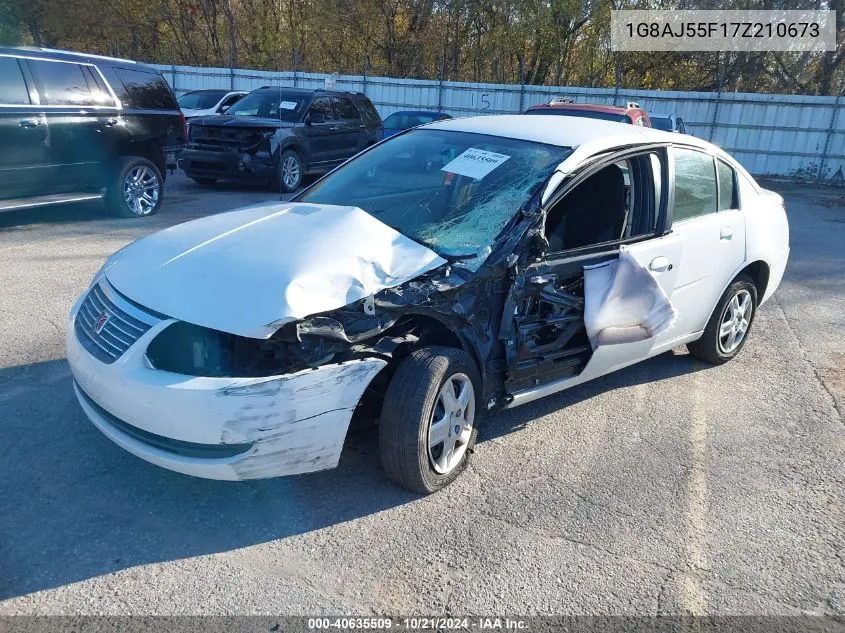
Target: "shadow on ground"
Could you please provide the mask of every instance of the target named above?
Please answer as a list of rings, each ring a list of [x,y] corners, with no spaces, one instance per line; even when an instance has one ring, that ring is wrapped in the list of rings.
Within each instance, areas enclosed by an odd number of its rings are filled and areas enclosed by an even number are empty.
[[[394,486],[384,478],[379,463],[375,434],[370,430],[357,431],[349,437],[338,470],[302,476],[250,482],[224,482],[195,479],[154,467],[114,446],[85,419],[72,394],[69,368],[62,360],[0,370],[0,405],[5,413],[0,420],[0,440],[5,456],[0,469],[0,496],[4,506],[0,518],[0,600],[79,581],[137,565],[226,551],[307,532],[375,513],[414,501],[418,497]],[[668,353],[631,368],[518,409],[491,413],[479,436],[481,442],[519,430],[545,414],[609,390],[693,372],[706,367],[687,356]]]

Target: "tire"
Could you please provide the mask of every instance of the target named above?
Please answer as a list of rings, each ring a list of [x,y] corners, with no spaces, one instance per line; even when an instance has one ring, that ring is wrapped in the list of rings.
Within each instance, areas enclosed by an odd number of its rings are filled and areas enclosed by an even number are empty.
[[[475,363],[463,350],[445,347],[426,347],[413,352],[400,363],[386,391],[379,426],[379,449],[383,468],[388,477],[399,486],[420,494],[430,494],[443,488],[456,479],[464,470],[476,439],[478,424],[483,408],[481,401],[481,382]],[[429,446],[429,437],[437,416],[440,420],[439,435],[444,439]],[[452,387],[453,407],[451,412],[444,407],[444,393],[448,396],[447,383]],[[468,384],[471,389],[467,394],[465,390]],[[451,457],[448,449],[452,445]]]
[[[296,151],[292,149],[288,149],[281,154],[277,163],[275,174],[271,180],[271,186],[277,191],[281,191],[285,193],[293,193],[301,186],[304,170],[302,159]],[[295,172],[295,176],[291,178],[286,177],[286,167]]]
[[[203,186],[207,186],[215,184],[218,179],[212,178],[192,177],[191,179],[196,183]]]
[[[758,303],[757,289],[752,279],[745,275],[740,275],[731,284],[722,296],[707,324],[701,338],[687,345],[689,352],[698,359],[717,365],[726,363],[737,355],[747,341],[756,312]]]
[[[134,156],[129,156],[118,159],[105,198],[106,206],[112,213],[121,217],[144,217],[153,215],[159,211],[163,197],[163,179],[161,173],[155,164],[145,158]]]

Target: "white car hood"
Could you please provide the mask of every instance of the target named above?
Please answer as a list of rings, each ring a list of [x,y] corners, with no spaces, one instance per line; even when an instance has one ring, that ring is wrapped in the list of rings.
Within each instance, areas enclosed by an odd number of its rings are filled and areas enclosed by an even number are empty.
[[[281,202],[272,202],[194,220],[154,234],[130,244],[109,261],[104,272],[109,282],[119,291],[141,305],[180,320],[226,332],[256,338],[268,338],[285,322],[345,306],[386,288],[396,286],[445,263],[436,253],[399,233],[357,207]]]

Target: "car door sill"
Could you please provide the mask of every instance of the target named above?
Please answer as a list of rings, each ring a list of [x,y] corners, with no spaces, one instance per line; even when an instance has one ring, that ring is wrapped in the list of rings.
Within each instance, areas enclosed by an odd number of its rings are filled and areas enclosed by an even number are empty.
[[[12,199],[6,200],[0,200],[0,212],[53,205],[73,203],[94,200],[103,199],[104,193],[68,193],[66,194],[55,194],[25,198]]]

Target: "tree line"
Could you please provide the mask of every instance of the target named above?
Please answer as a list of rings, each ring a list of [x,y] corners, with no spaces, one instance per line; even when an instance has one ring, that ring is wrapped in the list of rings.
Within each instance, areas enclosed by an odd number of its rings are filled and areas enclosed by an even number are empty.
[[[837,11],[838,50],[824,53],[674,53],[615,53],[610,46],[610,12],[614,9],[658,8],[651,0],[109,0],[0,0],[0,43],[62,48],[166,64],[377,75],[390,77],[546,85],[684,90],[760,92],[825,95],[840,94],[845,83],[845,0],[753,0],[740,3],[733,0],[675,0],[658,5],[665,9],[821,9]]]

